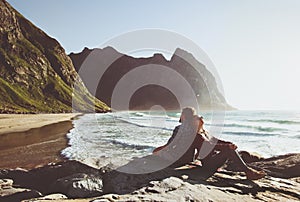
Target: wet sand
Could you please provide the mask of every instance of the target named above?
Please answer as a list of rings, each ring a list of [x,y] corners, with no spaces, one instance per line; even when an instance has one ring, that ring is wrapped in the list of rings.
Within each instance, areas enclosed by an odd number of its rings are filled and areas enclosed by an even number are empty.
[[[0,114],[0,169],[14,168],[18,167],[28,169],[48,164],[52,162],[56,162],[64,160],[60,153],[68,144],[66,136],[69,130],[73,128],[72,119],[80,115],[78,114],[48,114],[26,115],[4,115]]]

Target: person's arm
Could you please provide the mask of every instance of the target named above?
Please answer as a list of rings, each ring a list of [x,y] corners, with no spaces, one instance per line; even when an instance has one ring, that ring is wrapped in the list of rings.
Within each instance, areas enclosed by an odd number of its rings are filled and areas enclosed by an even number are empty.
[[[232,142],[222,140],[218,139],[218,144],[232,144]]]
[[[218,142],[215,147],[216,150],[222,150],[227,149],[236,150],[237,148],[237,146],[233,143],[229,142],[221,143]]]
[[[158,152],[167,146],[166,144],[162,146],[160,146],[154,149],[152,153],[154,154]]]
[[[196,152],[194,156],[194,160],[196,160],[198,157],[200,153],[200,151],[204,142],[206,141],[210,143],[208,140],[203,137],[201,133],[199,135],[199,132],[196,136],[196,138],[194,142],[192,142],[196,144],[194,145],[196,150]]]
[[[173,131],[172,136],[171,136],[166,144],[166,146],[170,144],[175,138],[179,130],[180,126],[176,126]]]
[[[225,144],[218,144],[220,143],[216,144],[215,149],[218,150],[223,150],[227,149],[236,150],[237,148],[237,146],[236,145],[232,143],[228,144],[229,143]]]
[[[215,149],[218,150],[230,149],[235,150],[237,149],[237,147],[234,143],[227,141],[221,140],[215,137],[213,137],[211,138],[211,142],[213,145],[215,141],[217,142],[215,146]]]
[[[174,139],[178,132],[180,126],[176,126],[173,131],[172,135],[169,139],[167,143],[165,145],[161,146],[158,147],[153,150],[153,153],[156,153],[161,150],[168,146]]]

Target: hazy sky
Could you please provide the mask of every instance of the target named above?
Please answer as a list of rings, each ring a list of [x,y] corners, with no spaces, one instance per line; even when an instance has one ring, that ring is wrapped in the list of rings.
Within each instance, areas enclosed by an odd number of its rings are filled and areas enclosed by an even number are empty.
[[[300,109],[300,0],[209,0],[203,1],[199,0],[191,1],[160,1],[122,0],[118,1],[108,0],[31,0],[22,1],[18,0],[8,0],[18,11],[51,36],[57,39],[68,52],[79,52],[85,47],[96,47],[114,36],[137,29],[152,28],[164,29],[176,32],[189,38],[205,51],[214,63],[222,81],[228,103],[240,109]]]

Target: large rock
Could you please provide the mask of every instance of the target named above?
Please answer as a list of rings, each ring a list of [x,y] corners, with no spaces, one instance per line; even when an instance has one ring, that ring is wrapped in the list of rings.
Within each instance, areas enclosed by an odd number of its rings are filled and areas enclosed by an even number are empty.
[[[299,177],[300,175],[300,154],[285,154],[287,155],[282,155],[273,157],[250,163],[250,166],[260,168],[267,172],[268,175],[275,177],[286,178]]]
[[[142,187],[149,185],[150,182],[154,180],[162,180],[171,176],[181,177],[183,175],[187,175],[194,178],[199,179],[206,179],[212,175],[213,175],[213,172],[208,171],[202,167],[198,166],[192,169],[183,169],[179,170],[169,167],[165,167],[164,160],[153,155],[149,155],[144,157],[135,159],[132,161],[110,172],[105,173],[103,176],[104,193],[115,193],[120,194],[129,193]],[[162,169],[157,169],[161,167]]]
[[[102,177],[101,175],[95,175],[82,173],[78,173],[73,175],[58,179],[55,183],[51,185],[50,190],[57,190],[57,192],[63,193],[70,198],[83,198],[97,196],[102,195],[103,192]]]
[[[289,181],[282,181],[282,184],[278,183],[279,180],[273,177],[289,178],[296,177],[300,177],[300,154],[289,154],[266,159],[255,157],[251,158],[251,160],[256,159],[259,161],[248,164],[251,166],[261,170],[265,170],[269,176],[264,179],[258,181],[260,182],[264,182],[257,186],[257,185],[251,181],[247,180],[245,174],[231,171],[224,171],[223,176],[218,173],[214,174],[209,171],[204,169],[201,167],[196,167],[191,169],[175,170],[169,168],[155,172],[137,175],[120,172],[116,170],[105,174],[103,178],[104,188],[104,193],[112,193],[121,194],[130,193],[142,187],[149,186],[150,182],[154,180],[161,180],[173,176],[180,178],[184,176],[189,180],[202,184],[207,184],[209,181],[211,185],[223,187],[223,186],[234,187],[238,184],[241,193],[248,193],[252,191],[256,192],[265,190],[272,191],[273,189],[272,180],[276,181],[277,186],[276,190],[285,194],[289,190],[279,186],[287,186],[291,188],[295,185],[295,190],[299,189],[299,183],[291,181],[292,186],[289,186]],[[293,191],[292,196],[298,197],[297,192],[298,191]],[[152,188],[148,189],[158,193],[161,191],[154,190]],[[233,168],[228,165],[227,169]]]
[[[102,176],[105,170],[101,169],[96,169],[83,164],[76,161],[67,161],[59,163],[45,166],[40,168],[34,169],[29,171],[21,169],[11,170],[2,170],[0,174],[0,178],[5,179],[6,178],[13,179],[15,185],[22,187],[36,190],[40,191],[44,195],[54,193],[61,193],[71,198],[78,197],[89,197],[102,194]]]

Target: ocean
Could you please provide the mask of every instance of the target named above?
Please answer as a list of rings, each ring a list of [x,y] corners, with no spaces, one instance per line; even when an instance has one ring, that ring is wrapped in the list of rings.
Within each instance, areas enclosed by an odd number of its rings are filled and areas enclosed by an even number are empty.
[[[102,114],[86,114],[73,121],[74,127],[67,135],[69,142],[69,146],[61,152],[66,158],[87,162],[96,162],[100,159],[110,159],[110,164],[114,158],[117,161],[128,161],[136,157],[141,157],[150,154],[155,147],[165,144],[171,135],[173,128],[179,124],[178,120],[181,112],[148,111],[150,112],[132,111],[126,111]],[[206,130],[210,131],[210,134],[224,140],[233,142],[238,146],[238,150],[244,150],[257,153],[264,157],[269,157],[289,153],[300,152],[300,112],[290,111],[238,111],[225,111],[224,123],[215,123],[212,112],[205,112],[200,115],[204,117]],[[219,131],[216,135],[211,131]],[[218,126],[218,130],[214,129]]]

